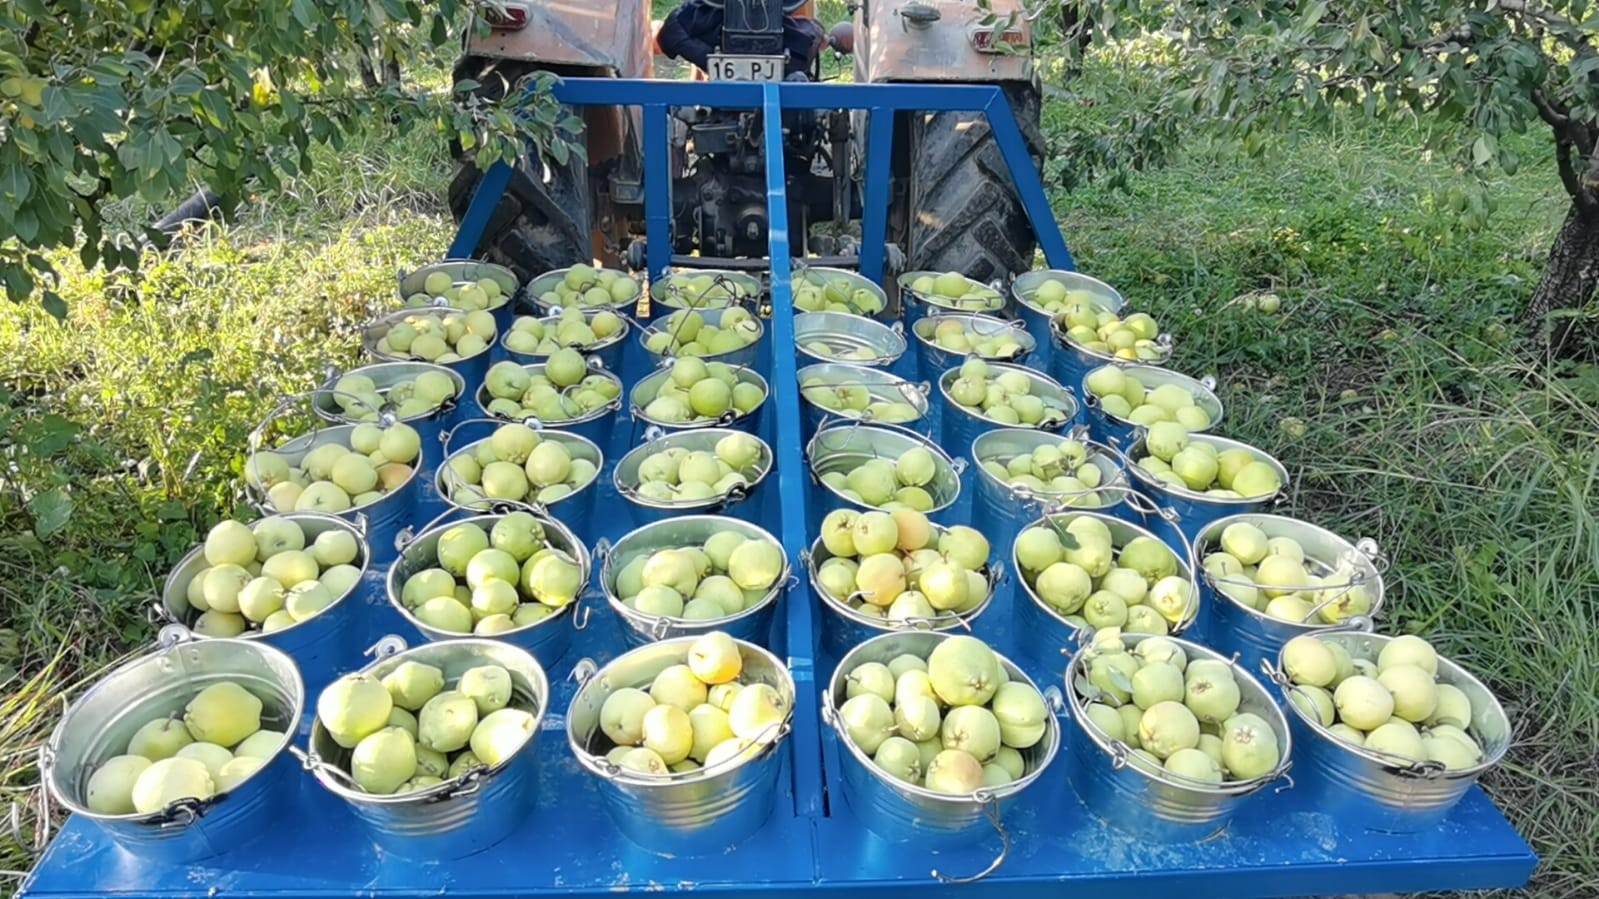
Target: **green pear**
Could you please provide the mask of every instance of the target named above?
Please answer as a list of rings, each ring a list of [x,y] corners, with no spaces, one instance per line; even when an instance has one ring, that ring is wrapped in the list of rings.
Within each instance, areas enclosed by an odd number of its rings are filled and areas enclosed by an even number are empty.
[[[451,690],[437,694],[423,706],[418,717],[418,744],[440,752],[453,752],[466,746],[478,721],[477,706],[473,699],[458,691]]]
[[[370,793],[385,795],[391,794],[402,784],[414,775],[417,767],[416,746],[409,733],[398,727],[385,727],[364,738],[354,747],[350,762],[351,776],[362,789]]]
[[[508,760],[533,734],[536,722],[532,715],[523,710],[511,708],[501,708],[485,715],[473,730],[469,742],[471,751],[488,766],[496,766]]]
[[[509,672],[497,665],[484,665],[469,669],[463,673],[456,687],[458,691],[472,699],[476,705],[479,716],[486,716],[506,707],[512,698],[513,682]],[[479,752],[480,757],[486,758],[483,753]]]
[[[317,707],[318,718],[338,745],[351,750],[364,738],[387,725],[394,704],[389,692],[379,680],[363,674],[351,674],[340,678],[325,688],[319,697]]]
[[[408,659],[382,678],[382,684],[387,690],[394,704],[402,709],[413,712],[418,711],[426,702],[443,689],[444,679],[442,671],[436,667]]]
[[[260,714],[262,710],[262,703],[260,699],[236,683],[226,681],[205,687],[186,707],[184,721],[189,731],[197,741],[213,743],[223,747],[233,747],[261,728]]]

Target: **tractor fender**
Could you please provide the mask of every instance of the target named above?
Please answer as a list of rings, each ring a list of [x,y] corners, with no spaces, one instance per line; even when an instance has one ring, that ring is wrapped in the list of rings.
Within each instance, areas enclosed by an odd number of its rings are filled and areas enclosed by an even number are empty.
[[[548,69],[593,69],[592,74],[626,78],[649,78],[653,72],[653,41],[648,3],[643,0],[617,0],[607,3],[551,3],[514,0],[510,4],[525,13],[525,25],[513,30],[492,30],[480,36],[475,28],[467,31],[465,55],[529,62]]]
[[[1019,53],[984,52],[980,47],[992,36],[978,33],[994,30],[981,25],[986,13],[970,0],[868,0],[857,10],[854,30],[856,79],[875,83],[895,81],[980,83],[1031,80],[1031,61],[1025,51],[1030,30],[1019,0],[992,0],[991,11],[1002,23],[1014,11],[1017,19],[1006,31],[1006,41],[1024,51]]]

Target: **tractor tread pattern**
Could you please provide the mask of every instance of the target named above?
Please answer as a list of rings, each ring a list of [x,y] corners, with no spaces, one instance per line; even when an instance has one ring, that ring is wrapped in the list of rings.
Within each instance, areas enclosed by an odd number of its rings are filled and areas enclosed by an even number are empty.
[[[968,113],[935,113],[912,118],[908,267],[913,270],[955,271],[985,282],[1031,270],[1037,239],[993,135],[983,115]],[[1040,126],[1040,99],[1036,84],[1012,84],[1004,88],[1035,164],[1041,162],[1044,144]]]
[[[589,228],[590,201],[586,167],[575,158],[564,167],[542,162],[536,157],[523,157],[514,168],[507,189],[496,207],[472,256],[510,267],[522,284],[547,271],[589,261],[594,257]],[[497,100],[507,85],[514,85],[520,78],[539,67],[535,64],[468,56],[461,59],[455,67],[455,80],[470,79],[479,82],[478,94]],[[455,221],[462,221],[482,175],[472,158],[457,146],[451,146],[458,168],[448,188],[448,203]],[[544,166],[549,165],[549,181],[544,178]]]

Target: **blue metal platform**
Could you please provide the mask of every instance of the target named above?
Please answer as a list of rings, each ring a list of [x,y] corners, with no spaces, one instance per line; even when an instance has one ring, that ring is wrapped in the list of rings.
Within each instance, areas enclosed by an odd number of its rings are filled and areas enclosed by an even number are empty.
[[[577,687],[567,676],[582,656],[603,663],[626,650],[614,614],[600,601],[567,657],[549,668],[553,701],[536,746],[542,765],[538,801],[518,833],[472,857],[447,863],[413,863],[380,856],[346,808],[308,774],[299,780],[299,812],[292,820],[263,822],[259,840],[188,868],[156,866],[125,853],[84,820],[69,820],[22,888],[33,899],[103,896],[235,896],[270,899],[371,896],[596,896],[634,892],[689,891],[796,896],[826,889],[858,896],[917,895],[1168,897],[1250,897],[1512,887],[1525,883],[1538,859],[1479,788],[1472,790],[1436,831],[1406,836],[1346,831],[1292,789],[1255,795],[1221,835],[1198,844],[1152,845],[1122,835],[1081,804],[1065,779],[1065,752],[1030,790],[1001,810],[1011,847],[998,872],[973,884],[954,886],[933,879],[932,867],[954,876],[981,871],[1001,849],[997,833],[952,852],[885,843],[861,825],[842,796],[838,739],[820,721],[818,683],[825,683],[835,663],[820,650],[818,607],[803,576],[784,596],[770,644],[789,663],[797,684],[794,728],[783,746],[782,794],[764,827],[741,842],[698,857],[664,857],[638,849],[612,827],[592,777],[578,767],[566,745],[563,714]],[[644,104],[646,133],[663,141],[667,107],[692,104],[764,109],[768,146],[781,146],[780,113],[785,107],[872,109],[864,270],[880,276],[887,196],[888,112],[915,109],[987,110],[1052,266],[1072,266],[1003,95],[992,87],[781,85],[568,80],[558,91],[569,104]],[[769,153],[773,314],[759,365],[776,389],[760,415],[759,434],[777,450],[777,475],[757,494],[760,524],[781,537],[796,571],[806,544],[806,488],[795,372],[794,343],[782,156]],[[640,436],[624,410],[616,422],[593,521],[573,523],[586,543],[616,539],[634,526],[610,484],[610,468]],[[491,171],[467,215],[452,255],[470,255],[506,179]],[[976,632],[1005,654],[1013,654],[1012,590],[1004,590],[977,623]],[[651,272],[665,269],[665,218],[649,220]],[[1041,684],[1058,683],[1064,662],[1042,664],[1013,656]],[[665,194],[663,153],[650,154],[650,201]],[[956,514],[969,516],[969,492]]]

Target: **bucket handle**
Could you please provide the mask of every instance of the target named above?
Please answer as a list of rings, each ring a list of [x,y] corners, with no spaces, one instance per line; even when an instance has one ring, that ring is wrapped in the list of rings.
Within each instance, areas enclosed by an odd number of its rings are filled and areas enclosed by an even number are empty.
[[[160,629],[157,636],[157,645],[162,651],[170,650],[184,643],[196,641],[200,639],[188,628],[182,624],[174,622],[167,624]]]
[[[598,671],[598,665],[592,658],[584,657],[576,662],[567,679],[576,683],[580,691]]]
[[[338,766],[324,761],[316,753],[314,749],[303,749],[291,743],[284,748],[300,761],[303,769],[319,776],[326,776],[348,788],[363,792],[365,791],[356,783],[351,775]]]
[[[404,638],[396,634],[389,634],[380,638],[370,646],[363,650],[363,656],[380,660],[389,658],[407,649],[408,645]]]
[[[952,876],[944,874],[935,868],[930,871],[932,877],[942,883],[949,884],[969,884],[983,879],[995,872],[1005,861],[1011,848],[1010,836],[1001,819],[998,800],[991,791],[980,789],[971,794],[980,804],[984,815],[1003,841],[1000,851],[983,870],[969,876]]]
[[[286,396],[264,417],[260,423],[247,434],[246,443],[249,456],[253,456],[262,450],[262,445],[266,432],[271,425],[299,403],[313,399],[317,391]],[[251,505],[263,511],[268,511],[265,504],[267,498],[265,490],[259,492],[252,486],[250,477],[244,477],[244,495]],[[320,423],[321,419],[313,415],[319,423],[313,426],[307,434],[298,436],[312,438],[323,429]],[[248,456],[245,461],[245,466],[250,465]]]
[[[205,814],[206,806],[203,801],[190,797],[173,800],[161,810],[159,819],[154,822],[160,831],[180,830],[189,827]]]

